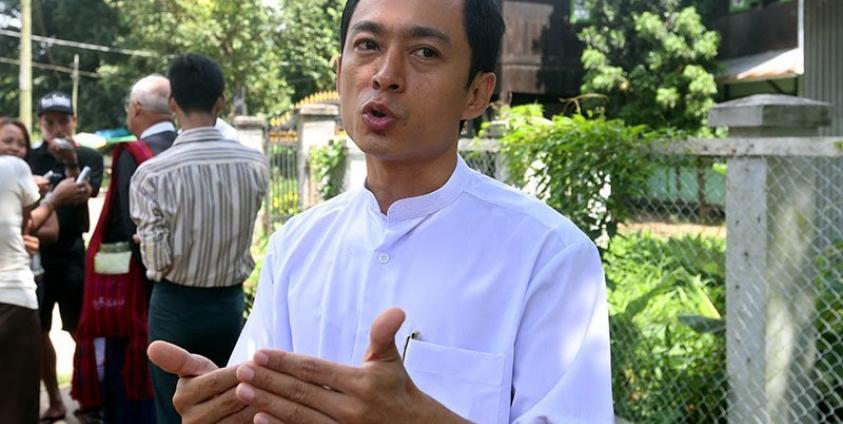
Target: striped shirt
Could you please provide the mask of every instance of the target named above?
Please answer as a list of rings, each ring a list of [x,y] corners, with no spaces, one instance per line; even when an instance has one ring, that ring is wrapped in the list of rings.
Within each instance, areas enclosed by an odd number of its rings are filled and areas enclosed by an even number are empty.
[[[268,170],[267,159],[261,152],[246,147],[235,141],[224,139],[212,126],[183,131],[171,148],[142,164],[132,178],[130,190],[130,210],[132,219],[136,222],[141,245],[142,260],[147,269],[147,276],[154,281],[165,279],[173,283],[195,287],[222,287],[242,284],[256,266],[249,250],[255,221],[268,185]]]

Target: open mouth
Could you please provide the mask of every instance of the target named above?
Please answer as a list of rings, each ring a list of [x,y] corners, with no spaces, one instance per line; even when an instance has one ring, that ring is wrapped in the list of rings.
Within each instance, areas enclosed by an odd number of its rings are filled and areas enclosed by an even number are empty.
[[[384,132],[391,128],[397,121],[396,115],[384,104],[373,101],[367,104],[362,111],[362,119],[369,129],[375,132]]]

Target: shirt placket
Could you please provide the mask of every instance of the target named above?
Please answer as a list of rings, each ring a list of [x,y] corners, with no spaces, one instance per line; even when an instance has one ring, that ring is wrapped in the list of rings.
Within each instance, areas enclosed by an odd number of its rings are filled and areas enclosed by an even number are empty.
[[[370,256],[366,281],[360,307],[360,318],[358,322],[357,333],[353,356],[355,363],[360,363],[369,343],[369,332],[371,324],[376,317],[388,307],[395,306],[396,296],[396,284],[400,283],[401,259],[397,249],[405,239],[404,238],[419,222],[420,218],[395,221],[388,219],[384,228],[382,242],[373,247]]]

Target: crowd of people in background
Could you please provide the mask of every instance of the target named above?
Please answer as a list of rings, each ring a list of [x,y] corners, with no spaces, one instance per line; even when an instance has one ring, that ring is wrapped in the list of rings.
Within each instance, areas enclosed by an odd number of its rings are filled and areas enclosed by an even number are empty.
[[[177,377],[150,368],[145,351],[150,340],[162,339],[192,347],[223,365],[228,359],[243,323],[244,302],[242,284],[254,266],[249,250],[255,217],[267,188],[268,172],[263,154],[238,143],[236,130],[217,117],[223,106],[223,75],[218,65],[204,56],[186,55],[173,61],[168,77],[157,73],[141,78],[129,89],[125,106],[127,128],[139,141],[117,144],[112,150],[110,180],[97,224],[89,222],[88,200],[99,195],[104,175],[104,156],[97,150],[80,145],[75,139],[77,119],[70,96],[54,91],[40,98],[37,108],[41,142],[34,145],[24,124],[8,117],[0,121],[0,237],[0,378],[0,385],[13,388],[0,401],[0,417],[9,422],[56,422],[73,412],[84,422],[154,423],[180,421],[171,403]],[[71,395],[80,403],[78,411],[68,411],[58,384],[56,351],[50,337],[54,308],[58,305],[62,327],[75,341]],[[229,199],[210,194],[209,187],[233,186]],[[174,147],[171,154],[147,168],[140,167],[144,162]],[[41,380],[47,393],[48,405],[39,405]],[[82,235],[93,230],[87,247]],[[140,171],[136,188],[131,182]]]

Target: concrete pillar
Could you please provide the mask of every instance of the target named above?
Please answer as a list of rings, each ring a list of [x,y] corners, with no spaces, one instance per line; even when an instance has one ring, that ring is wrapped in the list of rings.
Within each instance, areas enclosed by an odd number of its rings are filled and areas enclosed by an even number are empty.
[[[728,159],[726,204],[727,234],[726,280],[727,284],[727,364],[730,392],[729,423],[807,423],[816,421],[816,402],[811,375],[816,355],[816,333],[813,320],[816,298],[814,267],[817,204],[816,171],[812,159],[780,156],[741,156]],[[736,143],[763,143],[763,137],[797,137],[818,135],[818,127],[827,126],[830,119],[829,104],[789,96],[763,95],[737,100],[714,106],[708,119],[713,127],[729,127],[729,137]]]
[[[265,118],[254,116],[236,116],[233,121],[233,125],[237,130],[241,144],[253,148],[262,152],[266,152],[265,148],[267,123]]]
[[[299,144],[298,155],[299,200],[302,211],[320,200],[316,183],[313,179],[308,164],[309,152],[312,147],[325,145],[336,136],[337,124],[339,117],[339,106],[331,104],[312,104],[302,106],[297,112],[297,128]]]
[[[265,118],[254,116],[235,116],[233,122],[233,126],[237,129],[239,140],[242,144],[268,154],[267,122]],[[264,234],[270,234],[272,230],[271,215],[271,195],[269,192],[265,197],[263,207],[257,219],[261,224]]]

